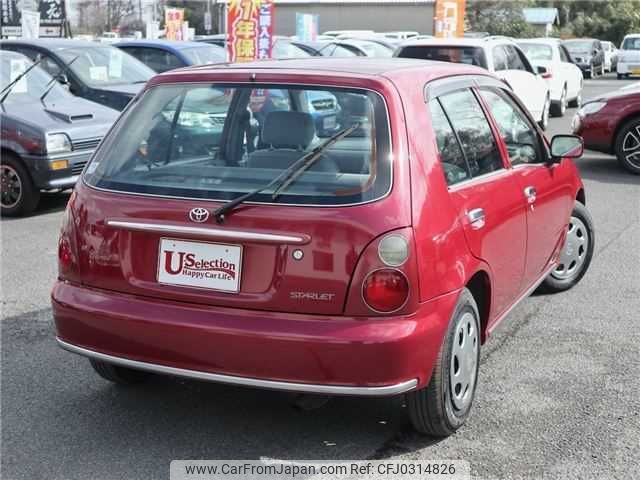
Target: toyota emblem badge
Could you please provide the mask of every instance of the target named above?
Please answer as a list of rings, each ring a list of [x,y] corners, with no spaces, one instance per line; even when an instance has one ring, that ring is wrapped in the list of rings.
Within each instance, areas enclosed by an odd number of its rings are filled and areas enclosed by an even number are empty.
[[[201,207],[197,207],[190,210],[189,215],[190,220],[197,223],[202,223],[206,222],[209,217],[209,211],[206,209]]]

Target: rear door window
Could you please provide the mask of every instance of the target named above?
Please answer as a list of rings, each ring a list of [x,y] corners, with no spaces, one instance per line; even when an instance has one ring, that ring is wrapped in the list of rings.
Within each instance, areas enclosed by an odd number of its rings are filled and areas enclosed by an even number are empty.
[[[475,177],[487,174],[504,168],[503,160],[494,137],[489,123],[474,93],[469,89],[464,89],[439,97],[440,102],[450,121],[458,137],[472,176]]]
[[[462,182],[471,178],[471,174],[462,151],[452,127],[438,99],[435,99],[429,102],[429,109],[431,114],[433,130],[435,134],[439,157],[445,176],[446,181],[449,186]]]
[[[363,90],[267,85],[257,86],[204,84],[160,85],[151,89],[120,119],[112,132],[105,140],[85,173],[85,181],[95,187],[122,192],[218,200],[228,200],[267,184],[302,157],[338,133],[347,131],[348,135],[331,146],[274,201],[268,189],[256,197],[258,202],[300,204],[341,205],[373,201],[387,194],[391,187],[391,147],[385,102],[379,94]]]

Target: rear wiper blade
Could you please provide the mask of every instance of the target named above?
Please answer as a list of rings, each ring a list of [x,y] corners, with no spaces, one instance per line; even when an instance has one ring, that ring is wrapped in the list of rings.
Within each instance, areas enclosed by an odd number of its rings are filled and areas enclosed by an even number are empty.
[[[69,67],[72,63],[76,61],[80,56],[80,54],[64,65],[60,72],[49,81],[45,87],[46,91],[41,95],[40,100],[44,106],[44,100],[48,94],[53,88],[60,77]]]
[[[0,91],[0,95],[3,95],[0,99],[0,103],[1,105],[11,92],[14,86],[42,61],[44,57],[42,57],[30,66],[23,72],[19,75],[11,82]]]
[[[357,123],[338,132],[321,144],[316,147],[296,161],[279,175],[267,184],[245,194],[239,196],[218,208],[213,213],[217,223],[221,224],[224,222],[226,213],[232,210],[237,206],[260,193],[273,187],[276,187],[272,195],[272,200],[274,200],[279,196],[280,192],[284,190],[317,161],[325,150],[360,127],[360,123]]]

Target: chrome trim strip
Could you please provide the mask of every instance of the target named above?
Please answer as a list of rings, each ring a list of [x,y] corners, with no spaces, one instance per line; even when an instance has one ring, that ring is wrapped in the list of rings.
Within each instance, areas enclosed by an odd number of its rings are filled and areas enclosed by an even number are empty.
[[[50,187],[61,187],[66,186],[70,187],[74,186],[80,177],[80,174],[60,179],[51,180],[46,184]]]
[[[179,234],[187,234],[234,241],[249,241],[265,243],[282,243],[300,245],[308,243],[311,239],[305,235],[290,235],[262,233],[247,231],[222,229],[213,227],[209,228],[203,227],[188,226],[165,224],[111,220],[107,220],[106,224],[111,227],[136,231],[148,231],[160,233]]]
[[[503,319],[507,317],[523,300],[530,296],[547,277],[558,265],[554,263],[544,272],[540,278],[533,283],[531,287],[526,290],[521,297],[520,297],[497,318],[495,322],[487,332],[490,335]]]
[[[396,384],[378,387],[366,387],[310,384],[258,379],[205,372],[178,368],[138,361],[101,353],[68,343],[56,337],[58,343],[60,347],[72,353],[121,366],[165,375],[169,375],[227,384],[259,388],[319,394],[368,396],[388,396],[400,394],[413,389],[417,386],[419,380],[413,379]]]

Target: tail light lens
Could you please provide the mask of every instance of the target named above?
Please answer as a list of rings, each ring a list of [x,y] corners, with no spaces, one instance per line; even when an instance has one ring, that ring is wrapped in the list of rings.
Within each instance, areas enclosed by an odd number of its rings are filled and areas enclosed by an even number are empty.
[[[76,196],[75,192],[71,195],[63,216],[58,245],[58,275],[60,279],[69,280],[77,280],[77,266],[78,264],[75,233],[75,228],[73,218],[73,209]]]
[[[374,311],[386,313],[390,313],[400,309],[404,305],[408,298],[409,294],[409,283],[406,276],[400,270],[384,268],[371,272],[365,279],[363,285],[363,298],[366,304]]]

